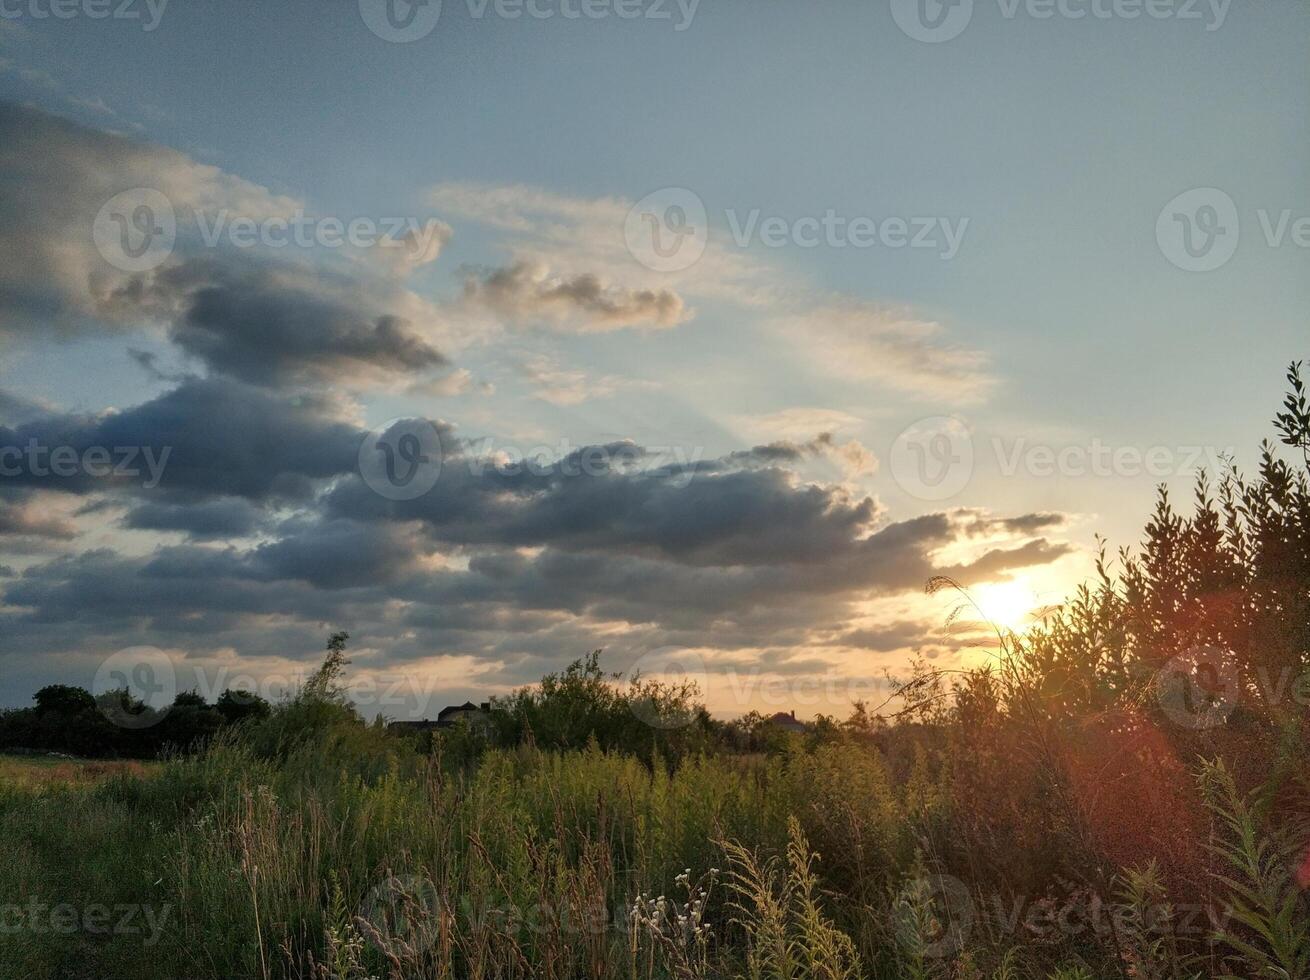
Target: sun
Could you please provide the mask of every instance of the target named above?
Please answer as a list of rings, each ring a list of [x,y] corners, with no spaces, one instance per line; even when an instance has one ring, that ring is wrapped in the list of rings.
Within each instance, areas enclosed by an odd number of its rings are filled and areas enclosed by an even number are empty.
[[[985,618],[997,626],[1020,633],[1032,624],[1032,615],[1035,605],[1033,593],[1019,581],[985,584],[974,590],[973,597]]]

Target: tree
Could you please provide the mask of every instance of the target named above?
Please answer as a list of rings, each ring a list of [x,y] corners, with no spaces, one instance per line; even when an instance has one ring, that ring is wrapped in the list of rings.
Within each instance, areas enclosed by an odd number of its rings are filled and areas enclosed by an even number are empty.
[[[233,690],[229,689],[223,692],[216,702],[216,708],[228,724],[252,718],[265,718],[271,713],[271,707],[269,702],[257,694],[240,689]]]
[[[350,636],[347,632],[339,631],[331,634],[327,644],[327,654],[322,664],[307,682],[299,697],[303,700],[343,704],[347,703],[347,693],[340,682],[345,668],[350,662],[345,653],[345,645]]]
[[[74,715],[86,710],[95,710],[95,701],[91,694],[83,688],[66,685],[49,685],[38,691],[34,696],[38,716],[50,713],[65,715]]]

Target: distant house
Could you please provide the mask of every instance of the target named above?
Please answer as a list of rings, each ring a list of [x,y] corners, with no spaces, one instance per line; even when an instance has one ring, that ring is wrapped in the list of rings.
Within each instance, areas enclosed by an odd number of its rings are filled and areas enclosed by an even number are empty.
[[[797,719],[794,710],[790,712],[779,712],[768,718],[765,723],[773,727],[790,732],[803,733],[806,729],[805,724]]]
[[[449,727],[459,724],[480,724],[488,722],[487,716],[490,711],[490,702],[483,702],[480,706],[470,702],[466,702],[461,705],[444,707],[438,714],[436,723],[438,727]]]
[[[446,706],[439,712],[436,720],[396,721],[388,723],[388,728],[396,731],[417,732],[431,731],[436,729],[449,728],[462,724],[484,729],[489,723],[490,702],[484,702],[479,705],[472,702],[466,702],[461,705]]]
[[[438,721],[428,720],[402,720],[400,721],[390,721],[387,725],[388,730],[404,732],[421,732],[430,731],[436,729],[439,725]]]

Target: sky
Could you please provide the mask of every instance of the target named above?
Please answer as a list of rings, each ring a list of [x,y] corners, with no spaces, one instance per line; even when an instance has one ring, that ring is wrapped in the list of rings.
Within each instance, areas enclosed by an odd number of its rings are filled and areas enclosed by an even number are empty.
[[[771,709],[842,715],[856,698],[878,703],[915,657],[950,670],[986,660],[989,631],[923,586],[935,574],[957,579],[996,625],[1024,629],[1089,575],[1098,533],[1114,546],[1135,544],[1159,483],[1186,501],[1198,468],[1253,467],[1289,361],[1305,355],[1310,215],[1310,6],[1298,0],[894,0],[803,4],[722,0],[371,0],[230,5],[91,0],[0,0],[0,706],[22,706],[43,683],[112,684],[145,666],[161,690],[255,686],[274,695],[314,666],[332,629],[350,631],[357,701],[366,714],[431,717],[441,705],[507,692],[600,647],[609,670],[697,680],[716,715]]]

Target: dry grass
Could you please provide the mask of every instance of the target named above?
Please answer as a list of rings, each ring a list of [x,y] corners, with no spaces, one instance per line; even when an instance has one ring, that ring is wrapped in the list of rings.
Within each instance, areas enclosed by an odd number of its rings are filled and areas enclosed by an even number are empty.
[[[159,770],[161,763],[127,760],[86,760],[52,756],[0,755],[0,789],[14,789],[26,791],[41,791],[56,787],[83,787],[93,785],[113,776],[144,777]]]

